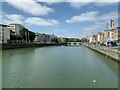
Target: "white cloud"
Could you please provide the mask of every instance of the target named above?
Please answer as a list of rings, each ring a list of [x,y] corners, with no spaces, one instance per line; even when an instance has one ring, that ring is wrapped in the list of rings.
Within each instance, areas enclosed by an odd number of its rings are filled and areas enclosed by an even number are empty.
[[[34,1],[36,0],[27,0],[23,1],[19,0],[13,1],[15,0],[6,0],[6,2],[7,2],[11,5],[12,5],[16,8],[30,14],[37,16],[42,15],[46,15],[52,12],[54,12],[54,10],[53,9],[48,7],[44,5],[44,6],[36,2]]]
[[[109,12],[109,13],[101,15],[99,19],[101,20],[105,20],[116,19],[118,18],[118,12]]]
[[[34,25],[43,26],[56,26],[60,23],[56,20],[54,19],[47,19],[35,17],[29,17],[25,18],[25,17],[19,14],[7,14],[4,12],[1,13],[0,11],[1,15],[2,14],[2,16],[0,16],[0,19],[3,21],[0,23],[7,24],[13,23],[26,24]]]
[[[91,31],[98,30],[98,28],[103,27],[104,27],[105,22],[95,22],[94,24],[88,27],[84,27],[83,30],[88,31],[86,32]]]
[[[101,7],[110,5],[117,4],[114,2],[96,2],[95,1],[94,6],[99,7]]]
[[[118,2],[120,0],[96,0],[98,1],[94,0],[36,0],[34,1],[45,2]]]
[[[71,6],[78,9],[81,8],[81,7],[89,4],[89,2],[70,2],[70,6]]]
[[[74,23],[78,22],[76,23],[83,22],[96,21],[97,19],[98,13],[100,12],[96,11],[93,11],[89,12],[83,13],[77,16],[74,16],[70,19],[65,21],[68,23]]]
[[[63,32],[68,32],[70,30],[58,28],[54,28],[53,31],[54,32],[60,33]]]
[[[82,7],[90,4],[91,2],[94,6],[98,7],[101,7],[109,5],[111,5],[115,4],[115,2],[114,0],[98,0],[100,1],[92,0],[83,0],[85,1],[77,0],[34,0],[37,2],[44,2],[50,5],[53,4],[57,4],[62,2],[66,2],[70,4],[70,6],[76,8],[77,9],[82,8]],[[117,0],[116,0],[117,3],[119,1]]]
[[[1,18],[1,23],[5,24],[16,23],[23,24],[24,22],[24,18],[25,20],[24,16],[23,16],[19,14],[7,14],[4,12],[0,12],[1,13],[0,20]]]
[[[59,24],[60,23],[56,20],[52,19],[46,19],[35,17],[30,17],[26,19],[25,22],[25,23],[33,25],[44,26],[55,26]]]
[[[92,34],[92,32],[96,33],[100,32],[96,30],[99,30],[101,28],[106,28],[106,21],[110,20],[111,19],[115,20],[118,19],[118,12],[116,11],[117,12],[114,11],[112,12],[107,13],[103,14],[99,14],[101,13],[94,14],[94,18],[91,17],[89,13],[89,15],[87,14],[88,12],[82,14],[78,16],[74,16],[69,20],[66,21],[69,23],[74,23],[78,22],[81,23],[87,21],[94,23],[92,24],[94,25],[91,25],[87,27],[82,28],[84,36],[87,36]],[[90,20],[90,18],[93,19],[94,22],[91,21],[93,20]],[[117,22],[116,25],[117,27]]]
[[[34,0],[37,2],[44,2],[50,5],[52,4],[56,4],[62,2],[64,2],[64,0]]]
[[[82,28],[83,32],[84,35],[82,36],[90,36],[91,34],[95,34],[99,32],[99,30],[98,32],[99,28],[102,28],[100,27],[105,28],[105,22],[96,22],[92,25],[87,27]]]
[[[5,15],[5,17],[6,18],[8,23],[12,23],[10,22],[14,23],[17,23],[22,24],[24,19],[25,18],[21,15],[15,14],[9,14]]]
[[[94,22],[92,26],[91,24],[91,26],[82,28],[82,29],[84,32],[84,34],[85,36],[93,34],[91,33],[94,32],[94,34],[100,32],[96,30],[99,30],[100,28],[104,28],[105,30],[106,26],[106,21],[110,20],[111,19],[116,20],[114,19],[118,19],[118,12],[110,12],[105,14],[104,14],[100,16],[98,16],[98,19],[99,21]],[[115,23],[115,25],[116,27],[118,23]]]
[[[115,11],[107,13],[100,15],[98,11],[90,11],[92,12],[88,12],[80,14],[81,15],[71,17],[69,20],[66,20],[67,23],[76,23],[87,22],[91,22],[101,20],[107,20],[105,21],[112,19],[117,19],[118,17],[118,12]]]
[[[0,19],[2,22],[2,12],[0,10]]]
[[[96,1],[90,2],[92,1],[88,2],[72,2],[74,1],[69,2],[71,7],[73,7],[77,9],[83,8],[81,7],[91,4],[93,5],[91,6],[102,7],[110,5],[117,4],[116,2],[110,2],[108,1],[106,2],[102,0],[98,0],[100,1]]]

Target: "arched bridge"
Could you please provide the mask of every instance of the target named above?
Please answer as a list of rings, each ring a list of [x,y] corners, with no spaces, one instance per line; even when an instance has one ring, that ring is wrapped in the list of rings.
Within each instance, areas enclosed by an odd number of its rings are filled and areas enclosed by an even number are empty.
[[[67,45],[72,46],[78,46],[82,44],[81,42],[67,42]]]

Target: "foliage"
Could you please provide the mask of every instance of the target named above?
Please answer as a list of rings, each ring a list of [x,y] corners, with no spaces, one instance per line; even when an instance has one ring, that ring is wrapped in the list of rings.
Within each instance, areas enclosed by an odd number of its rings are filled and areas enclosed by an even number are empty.
[[[28,41],[34,42],[33,41],[35,38],[35,33],[31,31],[30,31],[26,28],[22,28],[19,32],[19,34],[24,41],[25,39],[28,43]]]
[[[16,33],[11,30],[10,31],[10,40],[22,40],[21,36],[14,34]]]
[[[19,32],[19,34],[23,40],[26,40],[26,37],[28,30],[27,28],[22,28]]]
[[[35,33],[31,31],[27,32],[29,33],[29,36],[28,37],[31,42],[33,42],[35,38]]]
[[[88,42],[90,41],[86,38],[82,38],[81,41],[82,42]]]
[[[66,42],[81,42],[81,40],[77,38],[63,38],[63,41]]]

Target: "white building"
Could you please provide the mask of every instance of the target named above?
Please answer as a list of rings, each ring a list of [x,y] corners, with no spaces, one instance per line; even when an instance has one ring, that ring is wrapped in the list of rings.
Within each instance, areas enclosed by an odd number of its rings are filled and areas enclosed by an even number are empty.
[[[0,24],[0,43],[7,43],[10,39],[10,29],[9,31],[8,25],[6,25]]]
[[[20,24],[9,24],[9,29],[16,33],[17,34],[19,34],[19,31],[25,26],[23,26]]]
[[[94,41],[94,36],[93,35],[89,37],[89,43],[93,43]]]
[[[110,35],[109,40],[111,41],[115,40],[113,39],[114,35],[114,34],[112,30],[110,30]]]
[[[100,39],[100,43],[104,43],[104,33],[101,33]]]
[[[98,34],[97,39],[98,37],[98,42],[102,41],[101,40],[100,34]]]

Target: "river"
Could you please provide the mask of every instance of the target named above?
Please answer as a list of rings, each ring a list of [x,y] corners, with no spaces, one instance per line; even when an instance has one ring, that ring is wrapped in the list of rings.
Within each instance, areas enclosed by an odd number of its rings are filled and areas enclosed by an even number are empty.
[[[54,47],[49,47],[31,48],[15,49],[7,50],[3,50],[2,55],[3,56],[2,61],[2,87],[5,88],[117,88],[118,86],[118,63],[111,59],[106,57],[103,55],[87,48],[83,46],[76,47],[72,46],[52,46]]]

